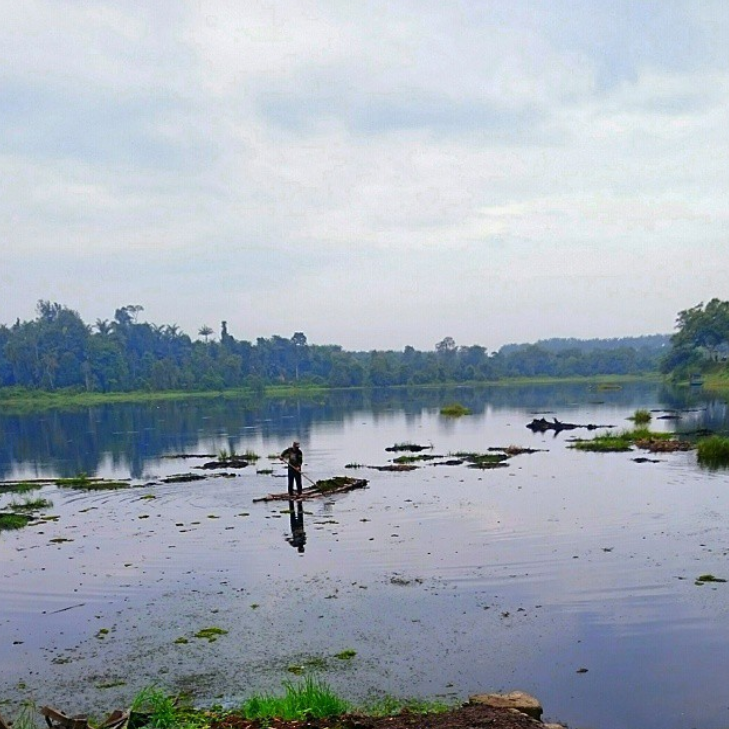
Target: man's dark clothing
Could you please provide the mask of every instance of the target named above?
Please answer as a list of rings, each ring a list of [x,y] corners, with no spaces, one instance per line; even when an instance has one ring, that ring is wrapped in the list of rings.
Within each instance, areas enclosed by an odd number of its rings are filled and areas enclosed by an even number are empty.
[[[295,483],[298,495],[302,493],[302,483],[301,470],[303,463],[303,454],[301,449],[295,445],[288,448],[281,453],[281,458],[288,463],[288,491],[290,495],[294,493],[293,487]]]

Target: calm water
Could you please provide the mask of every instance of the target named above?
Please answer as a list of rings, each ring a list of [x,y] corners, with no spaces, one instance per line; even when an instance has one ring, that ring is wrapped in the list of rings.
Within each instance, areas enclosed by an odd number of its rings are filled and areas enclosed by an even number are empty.
[[[125,707],[136,692],[153,683],[172,691],[191,690],[199,701],[234,701],[257,691],[279,691],[292,666],[313,666],[339,693],[357,700],[384,693],[406,696],[464,698],[475,692],[520,688],[541,698],[548,717],[580,728],[729,727],[729,584],[695,586],[695,577],[707,573],[729,578],[729,473],[700,470],[692,452],[662,455],[657,463],[635,463],[636,454],[588,454],[568,449],[568,438],[588,431],[533,435],[525,426],[537,412],[567,421],[628,427],[626,417],[640,407],[655,409],[654,429],[727,429],[726,406],[694,393],[677,394],[646,384],[599,393],[578,385],[468,391],[331,395],[318,402],[279,401],[248,409],[230,400],[105,407],[34,415],[0,415],[0,478],[6,480],[87,474],[131,479],[132,488],[110,492],[85,492],[48,485],[30,495],[51,499],[53,520],[15,532],[0,532],[0,694],[10,703],[1,712],[14,716],[19,701],[29,698],[73,713]],[[286,489],[282,468],[267,457],[282,450],[295,436],[303,443],[306,476],[314,480],[344,473],[369,479],[368,489],[304,503],[305,548],[292,547],[292,518],[286,502],[253,503],[254,497]],[[506,468],[482,472],[461,466],[424,466],[408,474],[344,469],[345,464],[385,465],[393,455],[384,449],[403,440],[429,445],[437,455],[516,444],[540,450],[512,458]],[[228,478],[195,469],[206,459],[165,457],[223,450],[259,452],[262,460]],[[468,404],[474,414],[454,421],[439,416],[439,406],[455,400]],[[204,482],[163,484],[164,475],[205,472]],[[207,626],[229,631],[213,643],[193,636]],[[28,496],[0,492],[0,507]],[[657,419],[669,409],[680,409],[680,420]],[[347,648],[357,652],[351,661],[334,657]]]

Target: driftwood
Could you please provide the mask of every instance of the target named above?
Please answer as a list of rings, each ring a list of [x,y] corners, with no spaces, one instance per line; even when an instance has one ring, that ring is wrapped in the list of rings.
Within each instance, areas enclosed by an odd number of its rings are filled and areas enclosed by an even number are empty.
[[[543,418],[535,418],[525,426],[534,432],[545,432],[549,430],[560,432],[563,430],[571,430],[579,428],[583,428],[589,430],[593,430],[601,428],[611,428],[616,426],[608,425],[586,424],[578,424],[562,422],[554,418],[550,421],[542,417]]]
[[[72,717],[48,706],[40,708],[40,713],[44,716],[47,726],[51,729],[137,729],[148,724],[151,716],[148,712],[134,711],[130,709],[124,710],[113,710],[102,723],[95,727],[90,724],[87,716],[81,715]],[[12,729],[4,722],[0,718],[0,729]]]
[[[339,476],[329,479],[317,481],[314,485],[303,489],[300,494],[292,495],[287,492],[269,494],[262,497],[254,498],[252,502],[285,501],[299,501],[347,492],[357,489],[365,488],[369,482],[365,479],[359,479],[343,476]]]

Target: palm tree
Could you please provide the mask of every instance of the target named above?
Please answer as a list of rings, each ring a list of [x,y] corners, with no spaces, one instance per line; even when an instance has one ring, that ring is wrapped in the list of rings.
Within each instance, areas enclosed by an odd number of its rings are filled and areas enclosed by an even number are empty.
[[[207,325],[202,325],[198,331],[198,334],[204,338],[206,344],[208,341],[208,337],[213,334],[213,329]]]

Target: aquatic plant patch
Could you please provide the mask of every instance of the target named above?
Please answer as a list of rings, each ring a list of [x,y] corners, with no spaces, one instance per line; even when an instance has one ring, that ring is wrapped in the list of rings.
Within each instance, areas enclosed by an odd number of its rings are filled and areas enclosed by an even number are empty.
[[[729,438],[715,435],[700,441],[697,445],[697,458],[700,465],[711,468],[729,467]]]
[[[216,641],[219,636],[226,635],[228,631],[218,627],[209,627],[200,630],[194,634],[194,637],[200,639],[206,639],[210,642]]]
[[[98,478],[90,478],[84,474],[74,477],[57,479],[55,482],[58,487],[71,488],[83,490],[112,490],[130,488],[130,483],[126,481],[113,480],[109,480]]]
[[[32,519],[31,515],[15,513],[0,513],[0,531],[21,529],[26,526]]]
[[[453,403],[443,406],[440,410],[440,414],[449,417],[459,417],[471,414],[471,410],[460,403]]]

